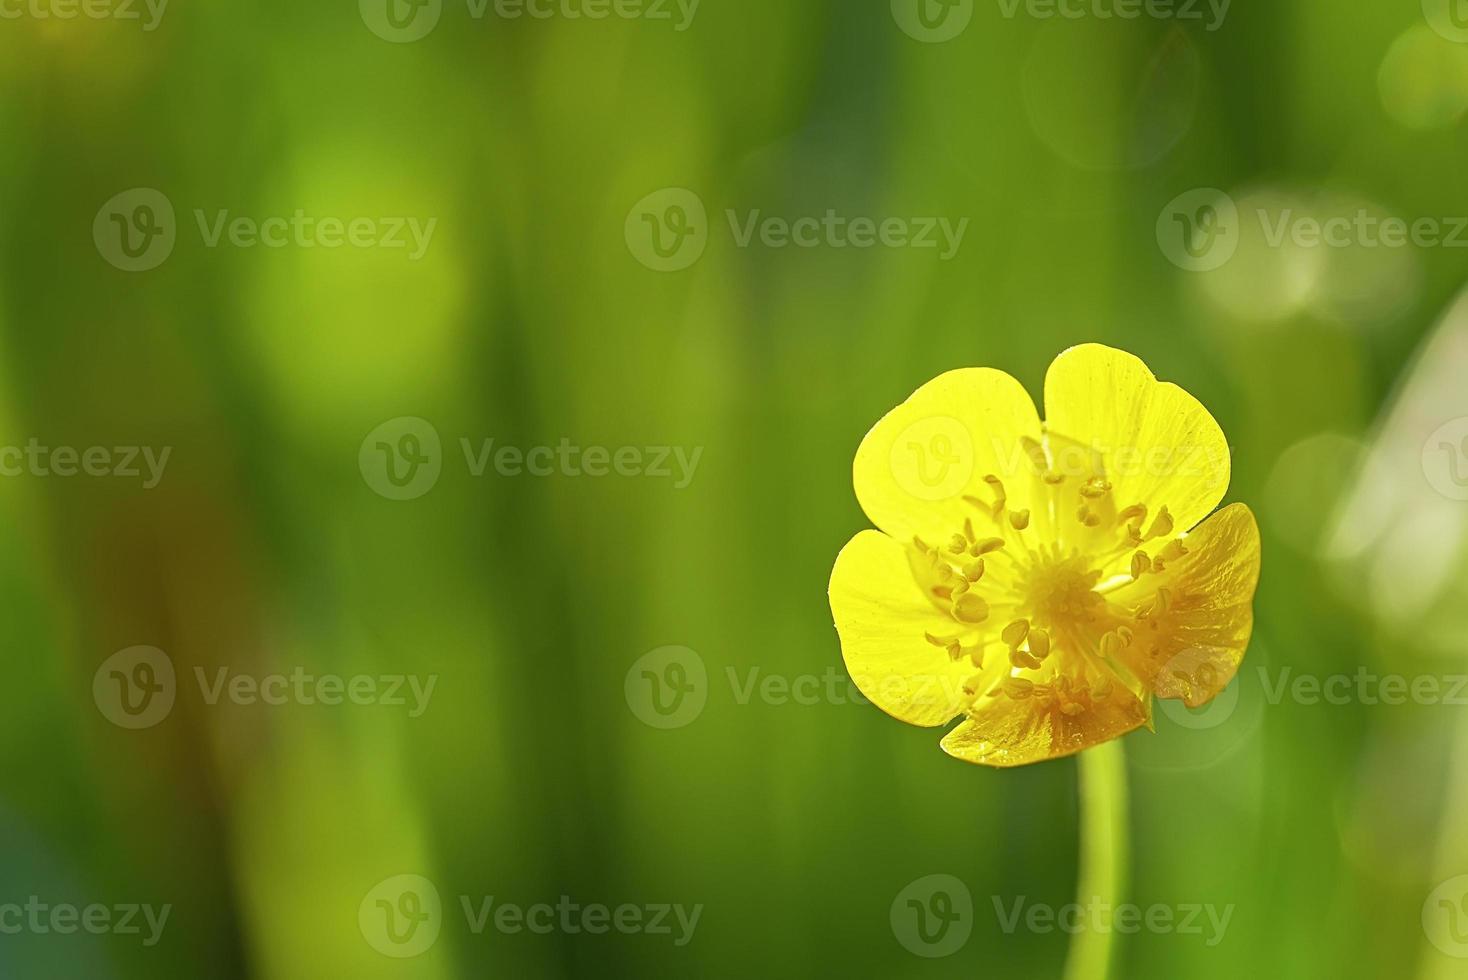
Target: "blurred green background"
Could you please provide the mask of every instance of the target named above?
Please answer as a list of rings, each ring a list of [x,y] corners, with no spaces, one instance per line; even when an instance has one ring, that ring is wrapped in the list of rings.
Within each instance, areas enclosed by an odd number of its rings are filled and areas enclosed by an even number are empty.
[[[1051,358],[1080,341],[1125,347],[1209,406],[1235,448],[1231,499],[1254,506],[1266,544],[1254,642],[1229,701],[1129,737],[1133,903],[1233,908],[1221,941],[1168,929],[1119,937],[1119,978],[1447,978],[1468,976],[1468,830],[1468,704],[1270,697],[1283,676],[1458,677],[1465,669],[1465,508],[1446,469],[1468,408],[1467,253],[1446,245],[1274,246],[1252,216],[1468,216],[1468,36],[1449,7],[1237,0],[1211,31],[1211,16],[1069,17],[971,0],[949,11],[845,0],[703,0],[692,16],[512,17],[457,1],[411,6],[173,1],[157,20],[43,16],[16,4],[0,20],[0,446],[170,447],[161,481],[20,471],[0,478],[6,709],[0,712],[0,903],[172,905],[163,935],[0,933],[0,977],[1060,977],[1068,935],[1000,925],[994,904],[1072,902],[1077,866],[1076,761],[994,772],[948,759],[927,732],[850,701],[825,591],[834,555],[867,522],[851,493],[851,456],[868,427],[931,376],[968,364],[1006,369],[1036,394]],[[959,249],[741,246],[728,213],[969,220]],[[383,705],[207,703],[194,674],[436,675],[426,711]],[[210,246],[196,218],[290,216],[437,220],[428,249]],[[702,452],[693,477],[473,474],[460,444],[682,448]],[[692,941],[640,931],[472,931],[460,898],[501,902],[703,906]],[[957,877],[972,897],[971,935],[951,956],[916,956],[893,923],[902,890],[934,873]],[[374,887],[404,873],[427,877],[442,898],[438,940],[418,957],[384,956],[368,936]],[[1240,214],[1235,255],[1217,269],[1190,272],[1169,258],[1170,203],[1200,187],[1226,192]],[[109,657],[140,644],[164,651],[178,676],[172,711],[151,727],[121,728],[103,706]],[[369,434],[399,418],[423,418],[440,438],[438,482],[415,500],[384,497]],[[670,645],[704,670],[701,713],[674,728],[647,723],[639,658]],[[101,231],[148,215],[108,204],[135,187],[167,198],[176,242],[153,269],[127,272]],[[635,230],[673,217],[664,189],[686,189],[706,209],[696,262],[663,272]],[[740,692],[767,678],[820,678],[816,704]]]

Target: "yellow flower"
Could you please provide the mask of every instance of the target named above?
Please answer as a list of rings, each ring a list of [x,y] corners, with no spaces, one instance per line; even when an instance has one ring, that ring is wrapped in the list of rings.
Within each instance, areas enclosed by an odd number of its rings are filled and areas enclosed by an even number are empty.
[[[829,596],[847,668],[863,695],[898,720],[931,728],[964,718],[940,743],[948,754],[975,763],[1009,767],[1065,756],[1129,732],[1150,721],[1152,696],[1204,705],[1233,678],[1249,641],[1261,553],[1257,525],[1248,507],[1236,503],[1212,514],[1228,487],[1230,447],[1209,411],[1179,386],[1158,381],[1137,357],[1101,345],[1084,345],[1062,352],[1046,374],[1044,424],[1024,388],[1004,372],[983,368],[951,371],[926,384],[874,426],[857,451],[853,477],[858,501],[877,528],[856,534],[836,559]]]

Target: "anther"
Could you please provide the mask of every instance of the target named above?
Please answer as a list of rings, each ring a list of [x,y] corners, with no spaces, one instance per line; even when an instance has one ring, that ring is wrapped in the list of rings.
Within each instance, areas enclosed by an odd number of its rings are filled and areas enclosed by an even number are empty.
[[[1144,504],[1135,504],[1126,508],[1117,514],[1116,521],[1118,525],[1134,522],[1140,524],[1146,517],[1149,508]]]
[[[1022,700],[1031,696],[1035,690],[1035,685],[1027,679],[1016,677],[1008,677],[1002,683],[1003,692],[1015,700]]]
[[[1174,528],[1174,521],[1165,504],[1159,512],[1152,525],[1147,535],[1148,539],[1169,536]]]
[[[971,592],[967,592],[955,598],[953,606],[953,615],[960,621],[973,624],[982,623],[989,616],[989,607],[987,602],[979,596]]]
[[[1010,513],[1010,522],[1016,531],[1022,531],[1026,529],[1030,522],[1030,511],[1027,509]]]
[[[1013,667],[1023,669],[1039,669],[1042,665],[1042,661],[1027,651],[1016,649],[1011,649],[1009,655],[1010,662]]]
[[[1012,649],[1018,648],[1025,640],[1029,633],[1030,627],[1029,621],[1025,619],[1018,619],[1007,625],[1002,632],[1002,639]]]
[[[974,583],[978,582],[985,575],[985,561],[981,558],[977,558],[963,567],[962,574],[969,582]]]
[[[976,558],[995,551],[1001,550],[1005,545],[1004,539],[1000,538],[989,538],[975,542],[969,550],[971,555]]]
[[[1137,579],[1152,569],[1152,562],[1144,552],[1138,551],[1133,556],[1131,562],[1131,575],[1133,579]]]

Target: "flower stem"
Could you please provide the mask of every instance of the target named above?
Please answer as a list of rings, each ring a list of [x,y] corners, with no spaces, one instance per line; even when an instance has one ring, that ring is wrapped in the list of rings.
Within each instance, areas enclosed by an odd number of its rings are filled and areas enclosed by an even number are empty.
[[[1102,902],[1113,912],[1125,898],[1129,857],[1127,772],[1122,741],[1113,739],[1083,752],[1079,755],[1080,863],[1077,888],[1077,902],[1084,910]],[[1074,934],[1065,967],[1064,980],[1107,980],[1111,973],[1114,932],[1106,922],[1103,927],[1085,929]]]

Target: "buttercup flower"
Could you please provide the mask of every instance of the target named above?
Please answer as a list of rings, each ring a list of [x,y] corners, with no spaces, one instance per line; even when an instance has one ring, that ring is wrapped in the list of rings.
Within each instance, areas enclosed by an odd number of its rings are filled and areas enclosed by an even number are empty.
[[[1068,755],[1149,724],[1153,696],[1180,700],[1192,708],[1206,703],[1232,680],[1248,644],[1261,555],[1257,525],[1249,508],[1237,503],[1213,513],[1229,485],[1229,447],[1217,423],[1199,402],[1176,385],[1158,381],[1136,356],[1099,345],[1084,345],[1062,352],[1046,374],[1044,423],[1022,385],[1003,372],[982,367],[952,371],[929,382],[876,424],[858,449],[853,470],[857,500],[878,529],[859,532],[839,554],[830,581],[830,601],[847,669],[864,695],[897,720],[932,728],[963,719],[940,743],[946,752],[965,761],[1010,767]]]

